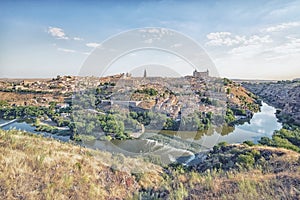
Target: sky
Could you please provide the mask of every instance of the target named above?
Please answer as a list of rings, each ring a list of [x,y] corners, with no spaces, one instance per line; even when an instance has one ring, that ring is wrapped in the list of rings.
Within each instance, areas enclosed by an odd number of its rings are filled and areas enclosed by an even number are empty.
[[[252,79],[291,79],[300,77],[300,1],[259,0],[247,1],[214,0],[208,1],[176,1],[172,0],[154,1],[68,1],[61,2],[55,0],[49,1],[20,1],[14,0],[10,1],[2,0],[0,4],[0,78],[30,78],[53,77],[60,75],[77,75],[90,53],[104,41],[113,36],[128,30],[146,27],[161,27],[177,31],[195,40],[207,53],[215,65],[220,76],[229,78]],[[125,70],[120,67],[120,73]]]

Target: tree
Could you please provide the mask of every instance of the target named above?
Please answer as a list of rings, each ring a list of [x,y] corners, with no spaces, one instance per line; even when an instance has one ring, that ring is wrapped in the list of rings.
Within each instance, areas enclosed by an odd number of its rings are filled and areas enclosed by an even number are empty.
[[[5,107],[9,105],[7,101],[3,100],[0,100],[0,107]]]
[[[173,130],[174,122],[175,121],[170,118],[167,118],[167,119],[164,125],[164,129],[169,130]]]
[[[226,91],[227,94],[229,95],[231,92],[231,88],[227,88]]]

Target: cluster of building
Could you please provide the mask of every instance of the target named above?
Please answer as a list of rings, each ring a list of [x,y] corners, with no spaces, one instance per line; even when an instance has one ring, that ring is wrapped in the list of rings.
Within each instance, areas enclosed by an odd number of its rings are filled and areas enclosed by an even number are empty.
[[[168,78],[158,77],[147,77],[147,73],[145,69],[143,77],[133,77],[127,73],[109,77],[101,78],[101,81],[114,83],[114,87],[105,86],[106,90],[105,89],[106,96],[101,98],[106,99],[100,102],[99,106],[102,107],[109,104],[122,107],[127,106],[133,109],[140,110],[138,109],[151,110],[162,113],[174,119],[179,118],[183,115],[188,115],[196,110],[203,112],[218,112],[218,108],[212,105],[208,105],[204,102],[201,102],[201,98],[206,97],[218,98],[218,100],[226,101],[223,87],[223,83],[217,83],[215,78],[209,76],[209,71],[202,72],[194,71],[192,76],[188,76],[175,78],[167,77]],[[159,94],[152,96],[135,92],[146,88],[154,88]],[[103,84],[99,88],[104,89]],[[214,91],[210,90],[214,87]],[[222,95],[218,94],[222,91]],[[127,101],[127,105],[123,103]]]
[[[0,81],[0,91],[8,90],[29,93],[42,93],[38,96],[33,98],[36,104],[43,105],[55,100],[59,103],[71,103],[73,92],[83,92],[89,88],[96,89],[96,93],[97,103],[99,107],[110,104],[119,105],[123,107],[127,105],[137,109],[153,110],[164,113],[173,118],[175,118],[192,113],[196,110],[203,112],[220,112],[218,106],[208,104],[202,101],[203,98],[209,98],[214,99],[220,102],[225,103],[227,99],[234,96],[232,93],[226,94],[223,82],[220,79],[209,76],[209,71],[199,72],[195,70],[192,75],[181,77],[147,77],[147,73],[145,69],[143,77],[133,77],[128,73],[117,74],[112,76],[102,77],[86,77],[64,76],[58,76],[52,79],[29,80],[24,80]],[[157,91],[158,95],[148,95],[135,92],[146,88],[152,88]],[[52,99],[51,95],[56,97]]]
[[[76,78],[73,76],[57,76],[56,78],[50,79],[31,79],[17,80],[19,79],[12,80],[0,81],[0,90],[2,91],[6,91],[10,90],[13,91],[30,92],[34,92],[51,93],[58,92],[62,94],[69,93],[73,92],[75,88],[75,84]]]

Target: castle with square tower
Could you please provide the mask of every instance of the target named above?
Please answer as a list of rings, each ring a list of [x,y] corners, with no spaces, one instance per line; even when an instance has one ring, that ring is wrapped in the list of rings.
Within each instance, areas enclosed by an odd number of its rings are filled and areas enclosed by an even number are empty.
[[[209,77],[209,70],[202,72],[198,72],[196,69],[193,73],[193,77],[199,77],[204,78],[205,77]]]

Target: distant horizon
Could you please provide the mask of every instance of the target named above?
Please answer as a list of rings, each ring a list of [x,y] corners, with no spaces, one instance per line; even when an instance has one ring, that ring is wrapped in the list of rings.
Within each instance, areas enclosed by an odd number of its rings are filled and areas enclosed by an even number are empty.
[[[96,77],[101,78],[116,75],[124,73],[125,74],[127,73],[125,72],[121,72],[123,73],[118,73],[104,76],[82,76],[67,74],[59,74],[55,76],[43,77],[0,77],[0,80],[7,79],[25,80],[36,79],[52,79],[57,77],[58,76],[65,76],[82,77]],[[236,81],[242,80],[247,81],[283,81],[288,80],[292,81],[298,79],[300,79],[300,76],[295,78],[287,79],[257,79],[239,78],[235,78],[221,77],[222,76],[216,78],[227,78]],[[169,78],[169,77],[163,76],[146,76],[149,77],[160,77],[165,78],[163,77]],[[131,76],[134,78],[139,77],[143,77],[141,76]],[[177,76],[180,77],[185,77],[183,76]],[[171,78],[177,78],[175,77],[170,77]],[[184,76],[188,76],[190,75],[186,75]]]

